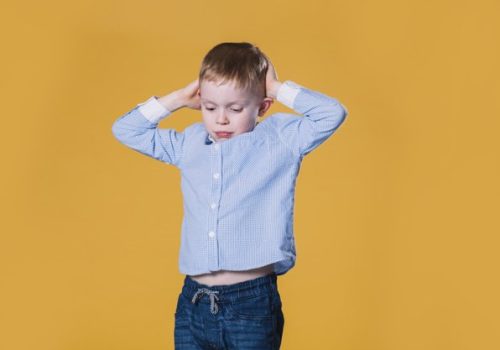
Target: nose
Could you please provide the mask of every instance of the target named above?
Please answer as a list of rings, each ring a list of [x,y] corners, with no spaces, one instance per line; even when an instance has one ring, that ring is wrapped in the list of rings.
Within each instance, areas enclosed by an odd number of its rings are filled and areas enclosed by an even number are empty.
[[[216,122],[219,124],[226,124],[230,121],[227,118],[224,110],[221,110],[221,111],[218,115],[216,119]]]

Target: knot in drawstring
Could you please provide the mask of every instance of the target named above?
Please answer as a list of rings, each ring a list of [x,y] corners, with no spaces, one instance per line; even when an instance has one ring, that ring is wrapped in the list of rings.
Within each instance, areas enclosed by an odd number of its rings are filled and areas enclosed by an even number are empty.
[[[210,310],[212,314],[216,314],[218,311],[218,306],[215,301],[215,299],[219,300],[219,298],[216,294],[220,292],[218,291],[213,291],[209,289],[203,288],[199,288],[192,298],[192,302],[193,304],[205,294],[209,295],[210,300],[211,304],[210,306]]]

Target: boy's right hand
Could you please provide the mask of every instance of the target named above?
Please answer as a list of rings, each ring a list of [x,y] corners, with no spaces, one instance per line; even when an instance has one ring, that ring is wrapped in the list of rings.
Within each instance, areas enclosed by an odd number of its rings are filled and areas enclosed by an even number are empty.
[[[158,101],[166,108],[172,112],[183,107],[187,107],[198,110],[201,109],[199,86],[198,79],[197,79],[185,87],[178,90],[172,92],[162,97],[158,98]]]
[[[199,84],[199,80],[197,79],[192,82],[182,89],[178,90],[179,98],[181,99],[183,106],[194,109],[199,110],[201,109],[200,95]]]

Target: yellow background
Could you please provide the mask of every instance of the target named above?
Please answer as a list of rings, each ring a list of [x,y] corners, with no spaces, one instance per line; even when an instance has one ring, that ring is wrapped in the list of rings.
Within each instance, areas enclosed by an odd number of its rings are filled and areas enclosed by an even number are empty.
[[[278,281],[285,315],[283,349],[387,350],[500,349],[499,262],[499,121],[500,3],[496,1],[357,1],[124,1],[32,1],[3,4],[1,14],[1,157],[0,348],[7,350],[136,350],[173,349],[173,314],[183,279],[177,268],[182,211],[179,173],[175,168],[127,149],[110,132],[114,120],[152,95],[163,95],[195,80],[203,54],[222,41],[251,41],[271,57],[281,81],[290,80],[340,99],[350,112],[346,121],[328,141],[304,159],[297,184],[295,228],[298,265]],[[159,126],[181,129],[201,119],[198,111],[181,110]],[[290,110],[276,102],[268,113]]]

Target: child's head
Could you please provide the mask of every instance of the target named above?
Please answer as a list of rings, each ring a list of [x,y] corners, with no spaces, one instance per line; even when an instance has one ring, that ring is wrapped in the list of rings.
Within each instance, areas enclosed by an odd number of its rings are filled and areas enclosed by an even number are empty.
[[[210,135],[216,140],[224,140],[246,132],[252,131],[257,123],[257,118],[265,113],[273,102],[271,98],[266,97],[266,77],[268,62],[264,54],[256,46],[242,41],[241,43],[221,43],[212,48],[203,59],[199,75],[201,109],[205,126]],[[231,133],[226,136],[216,134],[222,131]]]

